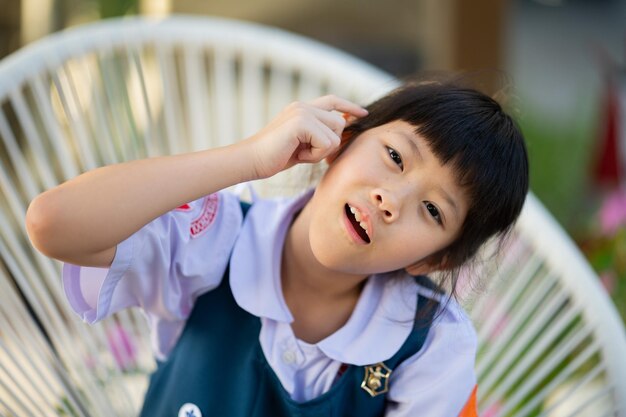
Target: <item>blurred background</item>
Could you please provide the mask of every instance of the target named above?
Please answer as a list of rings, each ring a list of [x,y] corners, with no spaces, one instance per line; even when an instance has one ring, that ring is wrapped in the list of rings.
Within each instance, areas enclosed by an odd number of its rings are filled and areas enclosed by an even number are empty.
[[[174,13],[221,16],[271,25],[327,43],[363,59],[399,77],[405,77],[422,70],[501,70],[512,79],[514,90],[507,99],[526,136],[530,154],[532,190],[576,241],[598,273],[621,313],[626,319],[626,57],[626,0],[345,0],[341,1],[319,0],[315,2],[274,0],[0,0],[0,58],[52,32],[106,18],[139,14],[159,17]]]

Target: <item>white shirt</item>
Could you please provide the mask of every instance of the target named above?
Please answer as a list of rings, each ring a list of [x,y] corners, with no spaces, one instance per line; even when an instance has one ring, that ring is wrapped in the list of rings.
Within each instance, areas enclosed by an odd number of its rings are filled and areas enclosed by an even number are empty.
[[[283,243],[294,215],[304,206],[310,197],[310,192],[296,199],[259,200],[253,204],[243,224],[238,197],[221,191],[161,216],[118,245],[114,261],[109,269],[81,267],[65,264],[63,278],[66,295],[73,309],[88,323],[93,323],[123,308],[138,306],[145,311],[152,333],[152,342],[156,357],[164,361],[178,339],[196,298],[218,286],[229,262],[231,291],[240,307],[261,319],[260,343],[266,358],[287,392],[298,402],[318,397],[330,389],[342,363],[357,365],[374,364],[390,358],[399,350],[412,329],[418,293],[435,299],[440,296],[420,286],[409,276],[374,275],[368,278],[355,308],[348,322],[334,333],[314,345],[295,338],[290,323],[294,320],[281,293],[280,268]],[[456,417],[477,382],[473,371],[477,340],[471,322],[458,304],[451,300],[433,324],[421,350],[398,366],[391,374],[386,415],[392,417],[420,415],[426,417]]]

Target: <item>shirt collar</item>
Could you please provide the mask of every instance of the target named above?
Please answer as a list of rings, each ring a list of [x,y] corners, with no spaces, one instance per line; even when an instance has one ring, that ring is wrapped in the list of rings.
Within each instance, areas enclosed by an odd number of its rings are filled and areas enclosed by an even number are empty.
[[[288,229],[294,216],[311,198],[313,189],[298,197],[255,201],[249,210],[232,253],[230,267],[230,283],[233,296],[240,307],[257,317],[266,318],[285,323],[291,323],[293,318],[283,297],[280,276],[282,250]],[[334,333],[316,344],[326,356],[344,363],[363,365],[380,362],[390,358],[404,343],[412,329],[417,305],[417,293],[420,288],[408,274],[392,277],[388,274],[378,274],[368,278],[354,311],[347,323]]]
[[[296,213],[303,208],[313,194],[313,189],[296,198],[260,199],[254,202],[248,211],[232,253],[230,265],[230,284],[233,295],[239,306],[255,316],[269,318],[277,321],[291,323],[293,318],[284,300],[280,279],[281,261],[282,250],[288,229]]]

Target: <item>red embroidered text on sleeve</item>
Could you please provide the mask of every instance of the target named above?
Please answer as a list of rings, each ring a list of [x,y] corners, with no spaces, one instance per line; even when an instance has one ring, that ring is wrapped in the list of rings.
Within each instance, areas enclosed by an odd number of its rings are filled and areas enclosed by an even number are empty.
[[[219,196],[217,193],[206,196],[203,202],[201,212],[191,223],[190,230],[190,234],[192,238],[198,237],[208,230],[214,222],[217,215],[219,204]]]

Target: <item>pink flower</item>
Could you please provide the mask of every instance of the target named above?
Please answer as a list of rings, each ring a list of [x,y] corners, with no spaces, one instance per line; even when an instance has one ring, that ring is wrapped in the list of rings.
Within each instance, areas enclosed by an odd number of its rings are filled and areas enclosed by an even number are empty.
[[[613,235],[621,226],[626,225],[626,191],[620,189],[609,195],[604,202],[600,210],[599,217],[600,215],[600,222],[603,233],[609,235]]]

